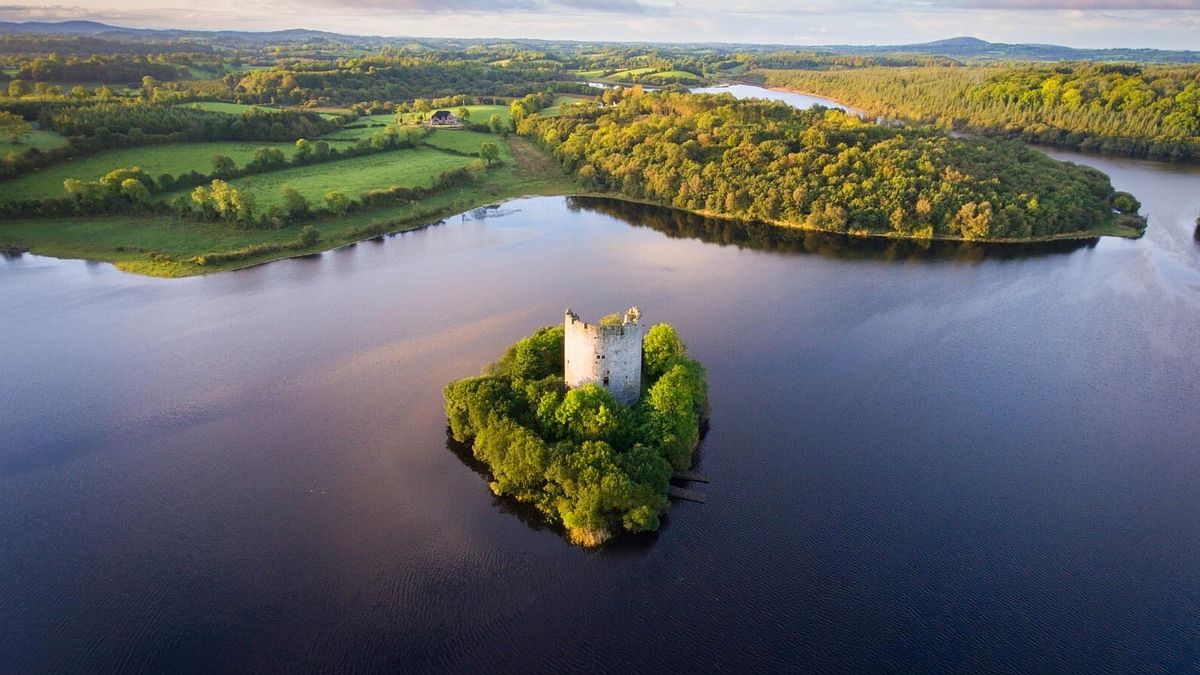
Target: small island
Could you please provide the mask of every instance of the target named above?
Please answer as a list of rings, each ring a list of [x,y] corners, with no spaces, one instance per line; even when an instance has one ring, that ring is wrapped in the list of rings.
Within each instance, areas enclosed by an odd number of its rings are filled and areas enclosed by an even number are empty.
[[[601,545],[620,532],[656,531],[669,504],[668,493],[672,471],[690,468],[707,405],[707,380],[703,365],[688,356],[686,347],[670,324],[658,324],[643,333],[640,312],[635,306],[623,315],[611,315],[592,325],[568,309],[563,326],[544,327],[513,345],[481,375],[451,382],[443,391],[450,433],[456,441],[471,444],[473,456],[489,468],[492,492],[532,505],[552,523],[563,526],[571,542],[588,548]]]

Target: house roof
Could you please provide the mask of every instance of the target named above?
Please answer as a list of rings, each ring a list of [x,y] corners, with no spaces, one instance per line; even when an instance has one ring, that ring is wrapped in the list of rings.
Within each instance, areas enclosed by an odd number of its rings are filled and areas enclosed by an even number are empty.
[[[451,112],[446,110],[438,110],[432,115],[432,119],[440,119],[449,118],[453,116]]]

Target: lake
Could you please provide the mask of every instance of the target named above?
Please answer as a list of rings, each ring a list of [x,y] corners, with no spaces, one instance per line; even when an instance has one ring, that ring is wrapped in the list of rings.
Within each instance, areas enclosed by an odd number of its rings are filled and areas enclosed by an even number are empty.
[[[817,105],[841,110],[859,116],[869,116],[859,109],[849,106],[830,98],[779,89],[772,89],[746,84],[724,84],[715,86],[691,88],[692,93],[702,93],[715,94],[728,93],[738,98],[754,98],[773,101],[780,101],[797,108],[809,108]]]
[[[124,275],[108,265],[26,255],[0,259],[0,350],[5,363],[0,400],[0,672],[165,672],[354,670],[414,672],[879,670],[1065,672],[1197,669],[1200,664],[1200,247],[1193,234],[1200,205],[1200,172],[1193,168],[1055,153],[1099,168],[1141,199],[1151,221],[1145,238],[1016,248],[864,241],[737,225],[611,201],[531,198],[429,228],[311,256],[208,277],[168,280]],[[708,503],[674,505],[659,532],[585,552],[488,490],[484,476],[447,438],[440,391],[449,380],[476,373],[518,337],[560,320],[567,306],[592,318],[635,304],[648,322],[672,322],[709,372],[712,418],[698,456]]]

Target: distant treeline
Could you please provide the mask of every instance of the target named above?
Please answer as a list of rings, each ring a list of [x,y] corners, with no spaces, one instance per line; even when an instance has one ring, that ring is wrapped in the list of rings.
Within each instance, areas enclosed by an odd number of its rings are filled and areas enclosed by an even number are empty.
[[[230,97],[241,102],[334,105],[376,100],[409,101],[419,98],[435,98],[455,95],[517,97],[549,88],[565,93],[587,91],[586,84],[575,82],[573,77],[556,69],[530,68],[499,68],[468,61],[435,62],[420,58],[376,56],[341,60],[335,65],[305,64],[252,71],[243,75],[228,75],[223,79]]]
[[[1162,160],[1200,160],[1200,65],[1144,66],[1125,64],[1066,63],[1062,64],[971,68],[876,68],[834,71],[790,70],[759,70],[754,73],[770,86],[787,87],[831,97],[874,113],[934,124],[944,129],[960,129],[1047,145]]]
[[[36,58],[21,64],[16,75],[16,79],[37,82],[51,82],[126,83],[133,84],[142,82],[145,76],[160,80],[172,80],[186,77],[186,70],[183,66],[153,58],[138,56],[108,56],[92,55],[86,58],[71,57],[63,58],[56,55],[45,58]]]

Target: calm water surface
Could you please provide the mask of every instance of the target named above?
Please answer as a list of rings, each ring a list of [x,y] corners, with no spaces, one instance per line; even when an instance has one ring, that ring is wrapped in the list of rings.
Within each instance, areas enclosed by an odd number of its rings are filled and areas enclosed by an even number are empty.
[[[819,105],[829,108],[836,108],[859,116],[866,115],[862,111],[829,98],[801,93],[767,88],[743,84],[727,84],[709,87],[698,87],[690,90],[695,93],[729,93],[738,98],[754,98],[775,101],[781,101],[797,108],[808,108]]]
[[[0,355],[0,672],[332,671],[726,670],[1195,671],[1200,665],[1200,254],[1193,221],[1200,209],[1200,172],[1142,162],[1074,157],[1103,169],[1144,202],[1151,226],[1145,238],[1025,249],[895,246],[748,228],[604,202],[541,198],[510,202],[508,215],[466,220],[302,259],[204,278],[161,280],[121,274],[108,265],[25,256],[0,261]],[[657,535],[629,538],[598,552],[581,551],[488,492],[484,479],[447,444],[439,392],[448,380],[476,372],[516,338],[559,319],[565,306],[595,317],[637,303],[648,320],[673,322],[709,370],[713,419],[699,456],[709,503],[676,505]]]

